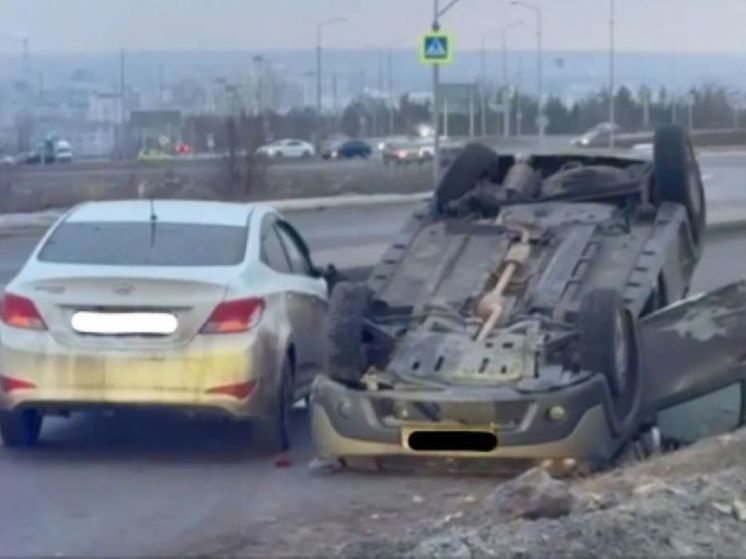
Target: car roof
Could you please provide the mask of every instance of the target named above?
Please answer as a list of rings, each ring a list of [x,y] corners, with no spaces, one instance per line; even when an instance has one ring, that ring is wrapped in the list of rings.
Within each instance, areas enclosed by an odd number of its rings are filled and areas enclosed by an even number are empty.
[[[185,223],[209,225],[245,226],[253,212],[266,213],[270,208],[264,205],[203,201],[173,200],[152,200],[152,206],[159,221],[169,223]],[[126,200],[122,201],[88,202],[73,208],[66,217],[65,221],[71,223],[98,222],[149,222],[151,218],[151,200]]]

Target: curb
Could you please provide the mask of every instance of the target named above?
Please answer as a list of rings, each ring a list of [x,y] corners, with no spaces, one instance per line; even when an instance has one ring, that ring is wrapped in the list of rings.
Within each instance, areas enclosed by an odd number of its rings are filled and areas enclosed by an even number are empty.
[[[288,200],[277,200],[259,201],[255,203],[270,205],[283,212],[321,211],[329,209],[352,207],[373,207],[389,205],[399,205],[420,203],[428,200],[432,197],[430,192],[410,194],[358,195]],[[23,232],[33,232],[46,229],[56,222],[68,209],[58,209],[36,213],[0,215],[0,237],[5,237]],[[718,220],[708,224],[706,230],[707,234],[716,234],[737,231],[746,229],[746,217],[740,218]]]
[[[349,195],[304,199],[259,201],[255,202],[272,206],[281,211],[289,212],[298,211],[321,210],[348,207],[394,205],[412,204],[429,200],[433,195],[429,192],[411,194],[391,194],[369,195]]]
[[[247,202],[247,204],[257,204],[270,205],[281,211],[287,212],[316,211],[339,208],[364,206],[369,207],[388,205],[398,205],[419,203],[428,200],[432,195],[428,192],[411,194],[355,195],[348,195],[288,200],[274,200]],[[50,227],[69,209],[65,208],[33,213],[0,214],[0,235],[10,230],[27,229],[31,230]]]

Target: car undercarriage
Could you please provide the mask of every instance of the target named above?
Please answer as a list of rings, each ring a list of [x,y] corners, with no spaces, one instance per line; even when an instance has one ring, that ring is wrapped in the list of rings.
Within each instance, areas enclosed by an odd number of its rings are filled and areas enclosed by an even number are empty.
[[[487,147],[470,144],[447,170],[430,204],[416,211],[364,284],[339,284],[332,297],[329,322],[327,376],[316,380],[312,401],[312,427],[319,455],[344,461],[404,457],[549,462],[572,469],[608,465],[633,441],[655,432],[656,413],[676,382],[657,373],[688,339],[667,335],[683,317],[671,317],[671,305],[685,299],[700,253],[706,214],[702,184],[690,144],[680,129],[659,130],[652,160],[626,154],[571,153],[499,156]],[[669,343],[669,357],[660,351],[658,338]],[[732,380],[732,369],[727,373],[713,375]]]

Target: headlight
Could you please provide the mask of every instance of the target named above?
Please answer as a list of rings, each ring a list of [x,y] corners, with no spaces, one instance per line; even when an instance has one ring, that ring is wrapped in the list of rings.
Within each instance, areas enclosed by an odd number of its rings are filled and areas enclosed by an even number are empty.
[[[401,150],[397,152],[397,156],[402,159],[406,158],[408,154],[406,150]]]

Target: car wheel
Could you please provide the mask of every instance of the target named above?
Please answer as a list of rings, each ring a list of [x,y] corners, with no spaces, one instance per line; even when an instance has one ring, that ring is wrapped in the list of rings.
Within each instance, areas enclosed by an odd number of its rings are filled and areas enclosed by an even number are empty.
[[[326,361],[326,374],[331,378],[345,382],[357,382],[368,365],[367,358],[363,345],[364,314],[369,304],[370,298],[370,292],[367,286],[361,283],[341,282],[335,286],[330,299],[328,315]]]
[[[635,321],[625,308],[623,299],[617,291],[610,289],[596,289],[588,294],[582,301],[578,319],[579,343],[581,366],[584,370],[603,374],[608,384],[612,396],[614,407],[613,411],[615,428],[619,433],[627,433],[635,427],[638,418],[641,389],[640,379],[642,366]]]
[[[304,159],[308,159],[311,158],[311,153],[308,151],[304,151],[302,155],[303,160]]]
[[[474,189],[480,181],[488,177],[492,168],[500,161],[496,152],[483,144],[472,143],[467,145],[464,149],[454,160],[445,172],[435,192],[435,198],[438,212],[442,213],[448,203],[459,199]]]
[[[704,189],[700,171],[691,142],[682,128],[677,126],[662,127],[656,131],[654,142],[654,158],[655,178],[657,189],[656,194],[659,200],[682,204],[687,210],[695,243],[700,244],[706,223],[706,213]]]
[[[39,412],[35,410],[24,410],[19,412],[0,412],[0,436],[5,446],[10,447],[34,447],[38,442],[43,421],[43,415]]]
[[[276,397],[272,405],[269,415],[259,422],[259,433],[262,447],[266,450],[275,453],[287,451],[290,447],[291,441],[291,412],[292,414],[294,388],[293,383],[293,363],[289,356],[283,361]]]

